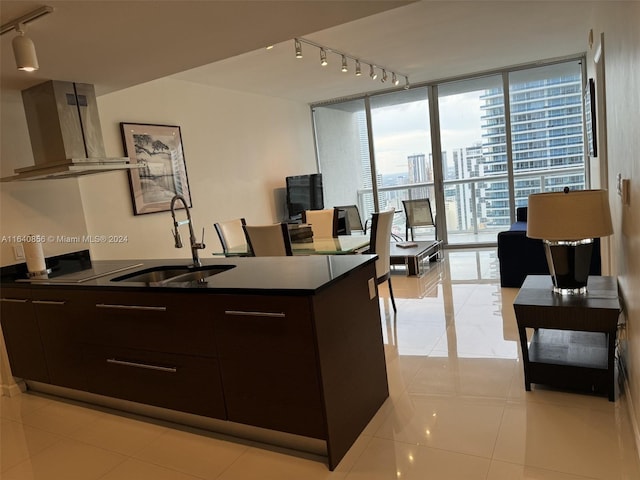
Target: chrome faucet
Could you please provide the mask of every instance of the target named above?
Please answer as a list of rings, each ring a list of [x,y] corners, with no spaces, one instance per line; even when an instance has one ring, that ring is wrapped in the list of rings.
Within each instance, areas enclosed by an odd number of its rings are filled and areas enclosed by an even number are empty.
[[[174,226],[173,234],[175,242],[175,248],[182,248],[183,244],[178,229],[178,227],[184,224],[188,224],[189,228],[189,232],[193,263],[193,265],[198,267],[202,265],[198,255],[198,250],[207,247],[204,243],[204,229],[203,227],[202,242],[198,243],[196,240],[189,208],[185,199],[182,195],[175,195],[172,199],[170,208]],[[175,213],[175,205],[177,201],[181,201],[187,214],[187,219],[182,221],[177,221]]]

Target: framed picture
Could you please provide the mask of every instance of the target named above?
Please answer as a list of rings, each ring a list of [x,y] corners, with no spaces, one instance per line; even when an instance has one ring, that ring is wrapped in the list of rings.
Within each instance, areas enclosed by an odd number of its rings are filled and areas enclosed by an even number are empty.
[[[145,163],[145,167],[129,170],[130,187],[134,212],[137,215],[166,211],[170,210],[170,204],[173,197],[178,194],[184,197],[191,208],[191,200],[180,128],[179,126],[127,123],[120,123],[125,153],[130,158],[132,163]],[[179,203],[180,209],[183,204]]]
[[[586,84],[584,97],[585,119],[585,125],[587,137],[589,153],[591,157],[597,157],[597,145],[596,122],[596,116],[595,87],[594,80],[590,78]]]

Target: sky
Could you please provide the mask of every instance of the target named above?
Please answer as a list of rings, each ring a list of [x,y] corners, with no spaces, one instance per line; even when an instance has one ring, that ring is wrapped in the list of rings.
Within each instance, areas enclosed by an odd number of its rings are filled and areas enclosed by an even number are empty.
[[[379,173],[386,174],[407,172],[407,157],[416,154],[430,154],[431,149],[428,101],[424,100],[415,102],[373,109],[372,114],[373,131],[376,157]],[[443,97],[439,99],[442,150],[449,150],[473,145],[481,140],[480,118],[482,101],[478,98],[480,91]]]

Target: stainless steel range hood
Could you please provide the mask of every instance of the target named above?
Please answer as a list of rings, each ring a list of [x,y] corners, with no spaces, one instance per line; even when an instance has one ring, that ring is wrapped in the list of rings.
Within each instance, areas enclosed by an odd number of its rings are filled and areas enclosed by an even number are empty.
[[[23,91],[22,95],[33,153],[35,165],[14,170],[16,175],[2,178],[2,182],[25,180],[33,180],[66,178],[117,170],[128,170],[144,166],[144,164],[132,163],[128,157],[106,158],[94,87],[93,85],[60,81],[48,81]]]

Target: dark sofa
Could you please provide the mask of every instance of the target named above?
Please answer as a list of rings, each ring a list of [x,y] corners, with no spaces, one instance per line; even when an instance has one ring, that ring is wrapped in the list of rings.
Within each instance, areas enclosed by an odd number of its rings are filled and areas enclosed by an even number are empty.
[[[516,221],[508,231],[500,232],[497,237],[498,255],[500,270],[500,281],[501,287],[509,287],[520,288],[528,274],[536,274],[549,275],[549,271],[542,240],[528,238],[526,234],[527,226],[527,207],[521,207],[516,209]],[[601,275],[600,238],[595,238],[590,269],[590,275]]]

